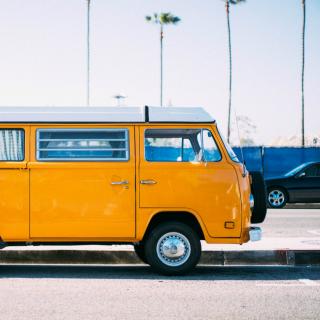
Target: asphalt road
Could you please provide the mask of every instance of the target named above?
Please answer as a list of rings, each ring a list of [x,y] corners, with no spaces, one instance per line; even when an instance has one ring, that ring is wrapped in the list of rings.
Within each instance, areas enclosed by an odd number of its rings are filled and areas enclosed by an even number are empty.
[[[263,230],[263,236],[270,238],[279,237],[283,238],[296,237],[320,237],[320,209],[268,209],[266,220],[261,224],[259,224]],[[320,314],[319,317],[320,320]]]
[[[206,319],[320,319],[320,268],[264,267],[198,267],[191,275],[184,277],[163,277],[152,273],[149,267],[133,266],[89,266],[68,267],[62,266],[0,266],[0,320],[35,319],[47,320],[78,319],[93,320],[106,319]]]

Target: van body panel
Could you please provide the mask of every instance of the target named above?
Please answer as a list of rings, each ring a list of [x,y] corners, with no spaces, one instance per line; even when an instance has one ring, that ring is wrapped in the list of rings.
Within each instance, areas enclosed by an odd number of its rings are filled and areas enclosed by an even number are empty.
[[[243,169],[242,164],[235,164],[234,166],[238,177],[240,192],[241,190],[241,196],[242,202],[241,200],[242,208],[242,223],[241,242],[239,243],[245,243],[249,241],[249,231],[251,223],[250,221],[252,212],[251,212],[249,199],[250,197],[251,192],[249,176],[247,170],[245,176],[243,176]]]
[[[76,162],[40,162],[36,160],[35,143],[32,147],[32,160],[28,165],[30,172],[30,238],[37,238],[117,238],[135,238],[135,162],[134,139],[134,126],[114,126],[114,128],[124,128],[129,129],[130,159],[125,161],[96,162],[92,161]],[[31,139],[35,142],[36,130],[40,128],[53,128],[57,126],[33,126],[31,130]],[[95,128],[98,126],[72,126],[75,128]],[[116,184],[122,181],[128,181],[126,185]],[[71,126],[65,125],[57,127],[71,128]],[[110,126],[99,126],[103,128],[110,128]]]
[[[0,235],[3,241],[18,240],[27,240],[29,237],[29,174],[28,170],[12,168],[2,168],[0,163]]]

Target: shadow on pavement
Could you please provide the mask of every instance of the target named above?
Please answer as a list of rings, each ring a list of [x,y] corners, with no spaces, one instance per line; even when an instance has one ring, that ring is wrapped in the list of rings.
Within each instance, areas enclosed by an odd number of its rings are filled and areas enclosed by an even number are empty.
[[[272,280],[295,280],[303,278],[307,278],[311,280],[320,280],[320,267],[306,267],[260,266],[256,267],[234,266],[221,266],[205,267],[199,266],[190,274],[183,276],[162,276],[154,273],[149,266],[86,266],[82,265],[74,266],[32,265],[0,265],[0,279],[12,278],[35,279],[52,279],[56,278],[63,279],[113,279],[152,280],[204,280],[208,281],[247,280]]]

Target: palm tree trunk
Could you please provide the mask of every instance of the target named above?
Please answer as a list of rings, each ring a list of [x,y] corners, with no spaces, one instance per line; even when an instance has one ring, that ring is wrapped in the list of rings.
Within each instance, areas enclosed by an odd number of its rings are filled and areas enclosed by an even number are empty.
[[[231,114],[232,94],[232,56],[231,37],[230,23],[229,8],[229,0],[226,0],[226,5],[225,3],[226,9],[227,22],[228,34],[228,40],[229,60],[229,92],[228,111],[228,120],[227,137],[227,141],[230,142],[231,124]]]
[[[90,106],[90,1],[92,0],[87,0],[87,96],[86,98],[87,106]]]
[[[163,26],[161,23],[160,28],[160,105],[162,108],[163,104]]]
[[[305,0],[302,0],[303,17],[302,36],[302,61],[301,80],[301,99],[302,122],[301,129],[302,129],[301,136],[302,140],[301,142],[303,148],[305,145],[305,132],[304,105],[304,79],[305,59],[305,27],[306,11]]]

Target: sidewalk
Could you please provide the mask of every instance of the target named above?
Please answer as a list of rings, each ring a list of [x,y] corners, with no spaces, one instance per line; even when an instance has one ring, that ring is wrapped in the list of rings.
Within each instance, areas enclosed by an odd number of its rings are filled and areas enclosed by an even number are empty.
[[[241,245],[232,245],[208,244],[202,241],[202,255],[200,264],[205,265],[320,265],[320,237],[312,238],[265,238],[258,242],[251,242]],[[132,245],[75,245],[71,246],[22,246],[20,247],[10,246],[0,250],[0,264],[140,264],[142,263],[135,254]]]

